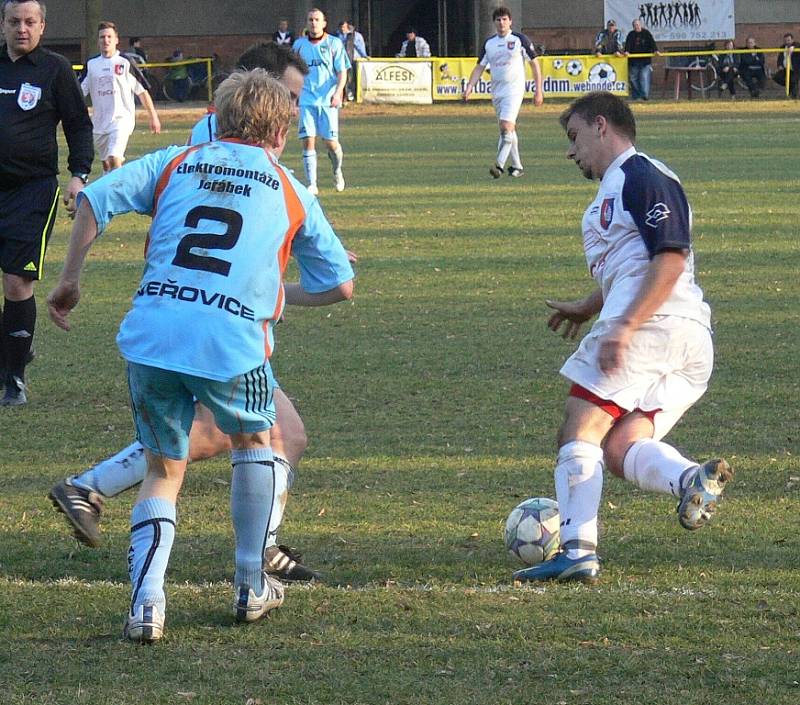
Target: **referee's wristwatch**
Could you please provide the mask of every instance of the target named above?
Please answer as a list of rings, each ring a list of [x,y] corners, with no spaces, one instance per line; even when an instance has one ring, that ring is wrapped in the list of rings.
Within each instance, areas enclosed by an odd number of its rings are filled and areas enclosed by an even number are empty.
[[[89,174],[87,173],[72,173],[72,176],[81,180],[84,185],[88,183],[89,178]]]

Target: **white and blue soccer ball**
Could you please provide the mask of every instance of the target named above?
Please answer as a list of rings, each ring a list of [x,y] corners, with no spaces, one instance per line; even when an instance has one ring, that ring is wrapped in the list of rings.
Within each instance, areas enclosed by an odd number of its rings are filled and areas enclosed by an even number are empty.
[[[605,62],[597,63],[590,69],[589,76],[589,80],[592,82],[612,82],[616,81],[616,73],[613,66]]]
[[[560,521],[557,501],[552,499],[539,497],[527,499],[513,509],[506,520],[504,535],[505,545],[510,555],[518,559],[527,566],[532,566],[552,558],[559,550],[559,525]]]
[[[569,75],[574,76],[579,76],[583,71],[583,64],[581,60],[577,59],[571,59],[567,64],[566,70]]]
[[[559,70],[563,68],[564,64],[564,60],[559,58],[555,59],[554,59],[552,64],[554,69],[555,70]]]

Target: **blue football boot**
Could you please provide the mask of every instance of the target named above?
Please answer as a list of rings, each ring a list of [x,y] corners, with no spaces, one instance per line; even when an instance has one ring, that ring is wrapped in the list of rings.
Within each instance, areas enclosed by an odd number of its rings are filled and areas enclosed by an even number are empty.
[[[586,583],[594,583],[598,581],[600,568],[598,556],[594,553],[575,559],[570,559],[565,550],[554,557],[535,566],[513,572],[513,580],[522,582],[545,581],[578,581]]]
[[[713,459],[698,467],[694,475],[685,488],[680,502],[677,508],[680,525],[689,530],[696,530],[702,528],[712,517],[720,500],[726,484],[733,479],[734,471],[724,459]]]

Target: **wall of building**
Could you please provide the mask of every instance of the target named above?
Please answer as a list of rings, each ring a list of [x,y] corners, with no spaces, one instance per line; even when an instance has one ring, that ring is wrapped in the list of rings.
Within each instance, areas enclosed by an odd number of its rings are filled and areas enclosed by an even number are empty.
[[[120,28],[124,47],[129,36],[139,35],[153,60],[163,59],[180,47],[186,56],[220,55],[222,65],[231,65],[237,56],[253,42],[265,39],[274,31],[280,18],[285,17],[297,32],[303,28],[308,4],[289,0],[256,1],[212,0],[171,0],[167,6],[162,0],[138,0],[134,3],[121,0],[104,0],[103,16],[116,22]],[[516,27],[526,30],[537,44],[543,44],[548,51],[559,50],[572,51],[589,49],[596,32],[603,24],[603,0],[516,0],[513,4]],[[351,18],[366,31],[368,20],[372,19],[372,30],[367,37],[373,55],[392,55],[398,50],[403,28],[428,5],[435,8],[439,0],[342,0],[327,0],[322,4],[328,13],[333,31],[340,19]],[[787,28],[800,35],[800,0],[736,0],[737,43],[742,43],[747,34],[753,34],[760,46],[775,46]],[[63,0],[49,3],[45,44],[65,53],[76,61],[80,59],[84,29],[84,0]],[[449,42],[455,52],[462,55],[472,42],[477,46],[479,33],[466,32],[463,24],[485,13],[493,0],[446,0],[451,25],[448,30],[451,39],[459,33],[460,40]],[[471,30],[484,28],[485,22],[472,22]],[[623,27],[629,23],[622,18],[616,18]],[[97,50],[91,45],[89,54]]]

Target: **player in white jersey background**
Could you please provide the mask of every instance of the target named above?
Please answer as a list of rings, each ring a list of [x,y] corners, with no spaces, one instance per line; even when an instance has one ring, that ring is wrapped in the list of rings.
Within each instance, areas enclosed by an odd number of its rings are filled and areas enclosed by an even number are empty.
[[[119,37],[116,25],[108,20],[98,24],[98,47],[101,54],[88,60],[81,82],[83,93],[91,97],[92,107],[93,136],[96,150],[102,161],[105,173],[122,165],[127,144],[135,126],[135,96],[138,96],[148,114],[151,133],[160,133],[161,127],[159,118],[148,90],[148,85],[140,70],[118,51]]]
[[[326,145],[332,166],[335,190],[341,192],[346,187],[342,169],[343,153],[339,140],[339,111],[344,101],[344,95],[350,63],[343,44],[339,38],[326,33],[327,20],[323,12],[313,7],[307,14],[307,35],[295,41],[292,49],[303,58],[309,68],[299,102],[300,109],[298,133],[303,145],[303,163],[309,190],[313,195],[318,195],[316,137],[322,138]]]
[[[57,508],[64,513],[79,541],[90,546],[99,546],[101,539],[99,524],[106,500],[141,483],[146,473],[146,461],[141,443],[135,441],[123,449],[81,473],[62,480],[51,489],[49,496]],[[270,517],[270,529],[264,556],[265,570],[285,581],[321,579],[320,574],[304,565],[301,554],[285,545],[278,545],[277,538],[297,467],[307,447],[307,439],[303,421],[289,398],[278,386],[273,395],[276,411],[276,421],[271,431],[276,486],[275,501]],[[263,68],[278,78],[290,92],[293,118],[297,116],[297,103],[308,68],[303,60],[287,46],[271,42],[256,44],[244,52],[237,61],[237,66],[244,70]],[[230,452],[230,438],[217,429],[210,411],[198,402],[190,435],[189,464]],[[216,139],[217,123],[213,109],[194,126],[188,144],[195,145]],[[288,305],[302,305],[307,304],[297,284],[285,284]],[[355,262],[355,256],[348,252],[351,262]]]
[[[515,572],[514,578],[521,581],[562,580],[596,581],[600,571],[597,555],[597,520],[605,467],[643,489],[678,497],[678,518],[683,527],[694,531],[708,523],[733,472],[725,461],[717,458],[700,465],[661,440],[690,407],[705,393],[714,363],[709,309],[695,280],[691,238],[692,214],[679,180],[664,165],[635,150],[636,119],[624,99],[602,91],[579,98],[559,118],[570,142],[567,154],[587,178],[601,180],[597,196],[586,211],[582,223],[584,245],[589,271],[598,286],[586,298],[573,302],[547,301],[555,311],[547,323],[554,332],[563,329],[564,337],[575,337],[582,323],[599,314],[598,319],[560,371],[572,383],[558,440],[559,450],[554,479],[560,516],[561,553],[547,562]]]
[[[500,6],[493,11],[492,17],[497,33],[485,41],[481,50],[478,63],[473,70],[464,89],[463,100],[467,101],[484,70],[490,68],[492,99],[498,121],[500,134],[495,164],[490,168],[490,175],[496,179],[502,176],[506,163],[510,156],[511,164],[508,170],[509,177],[518,177],[523,175],[523,166],[520,156],[516,125],[525,93],[525,62],[530,61],[535,83],[534,105],[539,106],[543,105],[543,84],[541,70],[531,40],[523,34],[512,31],[512,17],[509,8]]]
[[[144,275],[116,339],[128,366],[129,385],[138,438],[146,448],[148,471],[132,511],[129,562],[132,596],[124,634],[133,641],[151,642],[162,637],[164,618],[164,579],[176,525],[175,504],[185,471],[196,396],[213,412],[217,426],[231,437],[233,470],[231,509],[236,538],[235,615],[239,621],[252,622],[283,603],[283,587],[261,569],[275,486],[269,429],[274,421],[273,381],[268,360],[274,346],[273,327],[282,314],[286,296],[282,278],[290,253],[298,263],[303,297],[323,303],[351,296],[353,274],[345,251],[315,200],[276,159],[285,143],[291,112],[289,91],[263,70],[233,73],[217,90],[218,140],[193,147],[173,147],[147,155],[101,178],[81,199],[62,276],[48,299],[51,318],[61,327],[69,330],[68,315],[80,298],[80,270],[90,246],[114,215],[132,211],[153,214]]]

